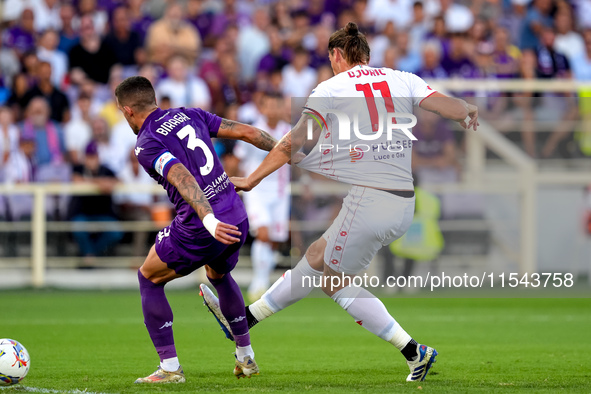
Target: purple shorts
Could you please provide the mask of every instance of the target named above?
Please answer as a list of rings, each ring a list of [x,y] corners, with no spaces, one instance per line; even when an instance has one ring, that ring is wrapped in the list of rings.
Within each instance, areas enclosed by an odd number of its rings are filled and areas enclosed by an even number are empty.
[[[209,265],[215,271],[220,274],[231,272],[238,262],[239,251],[246,239],[249,229],[248,218],[243,221],[237,225],[238,229],[242,234],[239,242],[230,245],[226,245],[214,239],[208,231],[204,228],[196,230],[188,230],[175,221],[169,226],[160,231],[156,237],[155,250],[160,259],[178,274],[185,276],[205,265]]]

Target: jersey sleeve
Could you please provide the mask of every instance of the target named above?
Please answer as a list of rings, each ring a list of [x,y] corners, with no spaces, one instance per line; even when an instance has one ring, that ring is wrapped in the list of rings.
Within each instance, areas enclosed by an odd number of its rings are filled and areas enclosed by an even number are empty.
[[[327,112],[331,107],[331,95],[325,83],[321,83],[312,91],[304,107],[303,113],[311,114],[316,115],[320,114],[322,117],[326,117]]]
[[[199,108],[194,108],[193,111],[204,121],[208,128],[209,132],[211,138],[216,138],[222,121],[222,118],[216,115],[206,111]]]
[[[150,139],[137,146],[135,152],[139,162],[149,174],[151,170],[155,171],[166,180],[168,172],[173,165],[180,162],[168,149],[163,143],[154,139]]]
[[[424,99],[430,96],[436,92],[436,90],[432,89],[424,80],[415,74],[407,73],[409,78],[409,86],[414,105],[419,106]]]

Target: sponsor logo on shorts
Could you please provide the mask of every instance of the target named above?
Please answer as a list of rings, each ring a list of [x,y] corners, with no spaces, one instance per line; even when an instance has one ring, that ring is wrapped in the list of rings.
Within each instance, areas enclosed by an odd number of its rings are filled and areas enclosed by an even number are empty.
[[[158,233],[158,238],[159,242],[163,242],[162,241],[164,237],[169,237],[170,233],[170,229],[169,228],[165,228]]]

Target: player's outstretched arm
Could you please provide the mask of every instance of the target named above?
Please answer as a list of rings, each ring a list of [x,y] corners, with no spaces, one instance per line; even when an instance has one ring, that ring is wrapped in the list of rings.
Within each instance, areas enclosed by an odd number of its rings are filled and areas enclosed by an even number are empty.
[[[290,161],[295,164],[301,159],[303,155],[293,156],[292,162],[292,152],[298,152],[304,144],[306,140],[307,126],[307,121],[310,115],[304,113],[294,128],[283,137],[275,146],[265,158],[258,168],[247,177],[233,177],[230,179],[237,190],[249,191],[257,185],[266,177]],[[314,135],[317,135],[321,130],[315,121],[312,124]]]
[[[233,244],[241,240],[233,235],[240,236],[241,234],[237,227],[232,225],[221,222],[215,218],[212,208],[193,175],[187,169],[182,163],[176,163],[170,169],[167,175],[167,179],[179,192],[185,201],[195,210],[202,221],[205,227],[215,239],[225,244]]]
[[[472,128],[476,132],[478,124],[478,107],[468,103],[464,100],[447,96],[439,92],[435,92],[430,96],[426,98],[421,102],[420,107],[424,109],[437,114],[445,118],[459,122],[462,127],[466,129]]]
[[[226,119],[222,119],[217,135],[220,138],[240,140],[247,142],[262,150],[271,151],[278,141],[266,132],[253,126]]]

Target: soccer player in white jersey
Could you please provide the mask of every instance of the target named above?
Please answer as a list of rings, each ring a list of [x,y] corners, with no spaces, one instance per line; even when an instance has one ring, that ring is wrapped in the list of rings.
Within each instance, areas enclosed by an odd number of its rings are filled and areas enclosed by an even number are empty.
[[[248,215],[251,231],[255,238],[251,250],[251,257],[253,268],[253,278],[248,289],[248,297],[253,301],[257,300],[269,287],[270,275],[276,264],[274,253],[274,247],[277,243],[284,242],[288,239],[289,231],[290,187],[290,171],[288,166],[283,166],[267,177],[254,189],[249,193],[242,194]],[[266,131],[278,141],[291,130],[291,126],[281,119],[284,99],[280,94],[268,92],[263,95],[261,106],[261,116],[254,122],[253,126]],[[257,149],[252,149],[252,145],[238,141],[234,149],[234,155],[240,159],[240,166],[243,174],[247,176],[256,170],[265,158],[267,153]]]
[[[309,122],[314,128],[314,135],[319,135],[319,141],[314,150],[297,164],[301,167],[352,185],[339,214],[327,231],[308,248],[305,255],[295,267],[287,272],[257,301],[246,309],[250,327],[308,295],[314,283],[322,282],[322,290],[344,309],[364,328],[395,346],[406,359],[410,370],[407,381],[424,380],[437,354],[432,347],[418,344],[388,312],[382,302],[365,289],[353,286],[333,287],[332,277],[354,276],[366,269],[379,249],[402,236],[411,224],[414,211],[414,194],[411,170],[411,137],[401,129],[394,130],[390,140],[376,141],[382,148],[394,144],[393,155],[387,160],[376,159],[376,155],[356,151],[347,147],[372,143],[366,140],[378,129],[380,112],[412,113],[412,107],[417,106],[458,122],[466,129],[478,127],[478,108],[461,100],[433,91],[419,76],[386,68],[369,68],[370,49],[365,36],[359,32],[355,22],[348,25],[332,34],[328,46],[329,57],[335,76],[317,86],[313,91],[298,123],[274,148],[256,170],[246,178],[232,178],[236,189],[247,191],[252,189],[267,176],[290,160],[297,162],[296,153],[306,140]],[[340,119],[335,119],[335,109],[349,115],[358,114],[358,133],[352,133],[347,141],[338,141],[335,136],[341,136]],[[202,284],[203,299],[222,325],[227,325],[217,307],[217,298]],[[320,145],[327,146],[340,144],[340,149],[316,149]],[[316,278],[316,282],[302,281],[302,278]],[[325,122],[316,122],[320,115]],[[396,117],[398,123],[406,122]]]

